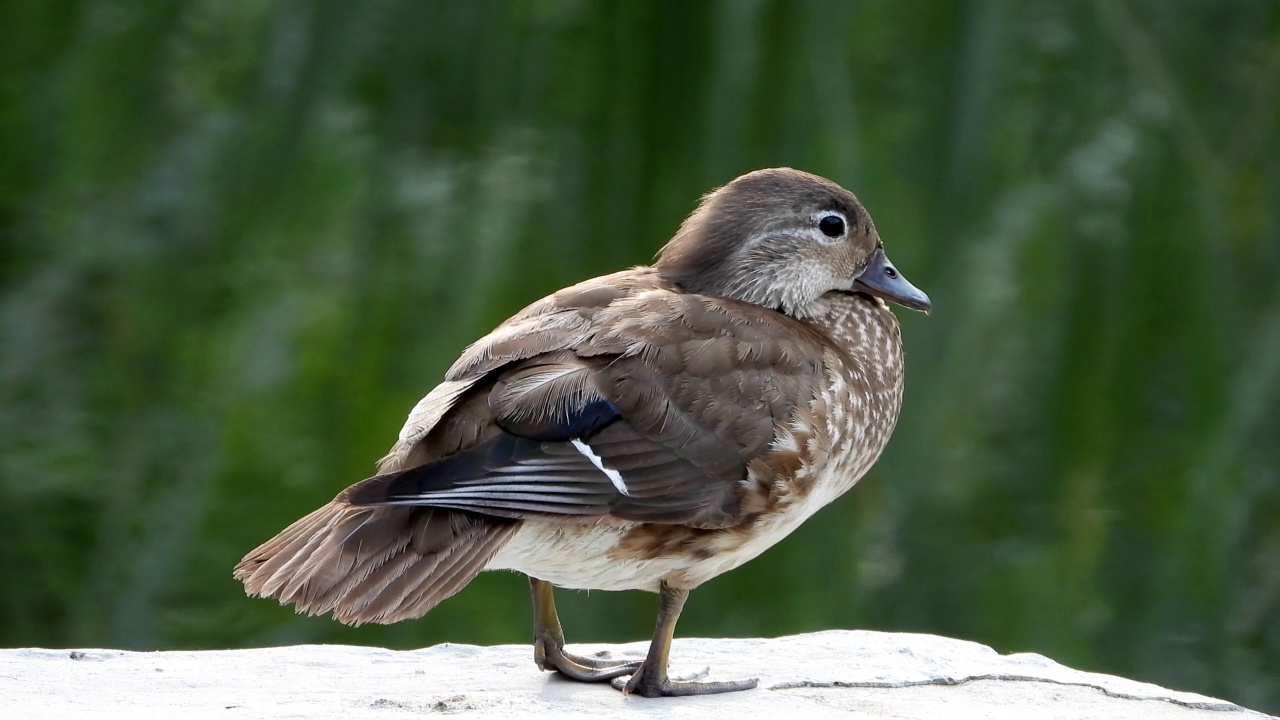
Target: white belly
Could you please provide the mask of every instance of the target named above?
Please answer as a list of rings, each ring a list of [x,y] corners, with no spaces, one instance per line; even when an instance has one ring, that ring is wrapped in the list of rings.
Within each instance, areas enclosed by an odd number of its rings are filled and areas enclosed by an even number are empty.
[[[562,587],[580,589],[620,590],[633,589],[656,589],[659,579],[682,565],[679,558],[629,561],[614,559],[610,554],[625,534],[637,524],[615,521],[594,525],[565,525],[526,520],[521,528],[487,565],[486,570],[515,570]]]
[[[526,521],[508,543],[487,565],[486,570],[515,570],[565,588],[609,590],[644,590],[656,592],[663,581],[675,587],[693,588],[758,556],[788,535],[819,509],[833,499],[831,493],[815,492],[782,512],[757,519],[749,533],[739,533],[732,530],[714,531],[702,537],[710,553],[677,552],[653,558],[628,557],[617,549],[622,538],[640,523],[609,519],[597,525],[573,525]]]

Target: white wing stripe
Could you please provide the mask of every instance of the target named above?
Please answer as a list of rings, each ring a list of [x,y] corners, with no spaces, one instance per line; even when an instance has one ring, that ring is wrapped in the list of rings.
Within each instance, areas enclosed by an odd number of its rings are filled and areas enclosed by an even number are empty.
[[[607,476],[617,490],[624,496],[630,496],[630,493],[621,475],[618,471],[605,467],[601,458],[585,443],[580,440],[575,438],[570,441],[573,446],[598,469]]]

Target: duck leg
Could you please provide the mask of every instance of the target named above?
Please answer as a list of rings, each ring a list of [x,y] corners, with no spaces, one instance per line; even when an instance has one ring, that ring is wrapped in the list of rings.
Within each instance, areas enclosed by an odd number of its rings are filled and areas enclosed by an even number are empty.
[[[564,651],[565,641],[554,602],[554,586],[549,582],[529,577],[533,601],[534,619],[534,659],[539,668],[544,671],[555,670],[572,679],[587,682],[600,682],[635,673],[642,665],[642,661],[625,661],[577,656]]]
[[[703,695],[730,692],[755,688],[759,680],[753,679],[735,681],[695,682],[667,677],[667,672],[670,648],[676,624],[689,593],[687,589],[672,588],[664,583],[660,589],[660,609],[655,631],[646,659],[628,680],[624,681],[620,677],[612,681],[613,686],[627,693],[634,693],[647,697]]]

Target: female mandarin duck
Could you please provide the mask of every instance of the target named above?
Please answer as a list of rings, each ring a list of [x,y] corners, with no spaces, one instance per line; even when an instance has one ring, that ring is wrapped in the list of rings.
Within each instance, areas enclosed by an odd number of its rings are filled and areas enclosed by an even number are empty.
[[[884,449],[897,419],[903,391],[903,360],[898,323],[883,300],[927,313],[931,301],[893,268],[868,213],[850,192],[820,177],[787,168],[752,172],[707,195],[659,255],[657,263],[582,282],[532,304],[464,351],[441,383],[414,407],[378,475],[357,483],[247,555],[234,571],[251,595],[274,597],[310,614],[332,613],[339,621],[388,623],[421,616],[484,570],[515,570],[530,576],[535,617],[534,652],[537,666],[583,681],[603,681],[647,697],[717,693],[753,688],[757,681],[697,682],[667,676],[668,655],[676,621],[690,590],[762,553],[860,480]],[[554,585],[578,589],[645,590],[660,594],[660,614],[647,657],[641,662],[569,654],[552,598]]]

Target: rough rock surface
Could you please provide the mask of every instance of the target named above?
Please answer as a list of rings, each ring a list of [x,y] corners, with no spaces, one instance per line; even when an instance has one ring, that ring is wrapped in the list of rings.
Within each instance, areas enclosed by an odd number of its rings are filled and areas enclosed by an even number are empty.
[[[1101,718],[1121,719],[1201,718],[1256,720],[1268,717],[1219,700],[1111,676],[1072,670],[1036,654],[1003,655],[976,643],[925,635],[832,631],[772,639],[677,639],[672,654],[672,674],[691,673],[710,665],[712,678],[760,677],[758,690],[708,697],[649,699],[623,695],[605,686],[581,684],[536,671],[530,646],[479,647],[447,644],[414,651],[342,646],[301,646],[228,651],[142,652],[32,649],[0,650],[0,718],[223,718],[400,719],[439,714],[480,718],[571,717],[775,718],[779,717],[1052,719]],[[646,642],[613,647],[614,654],[642,656]],[[596,652],[605,646],[573,645],[577,652]]]

